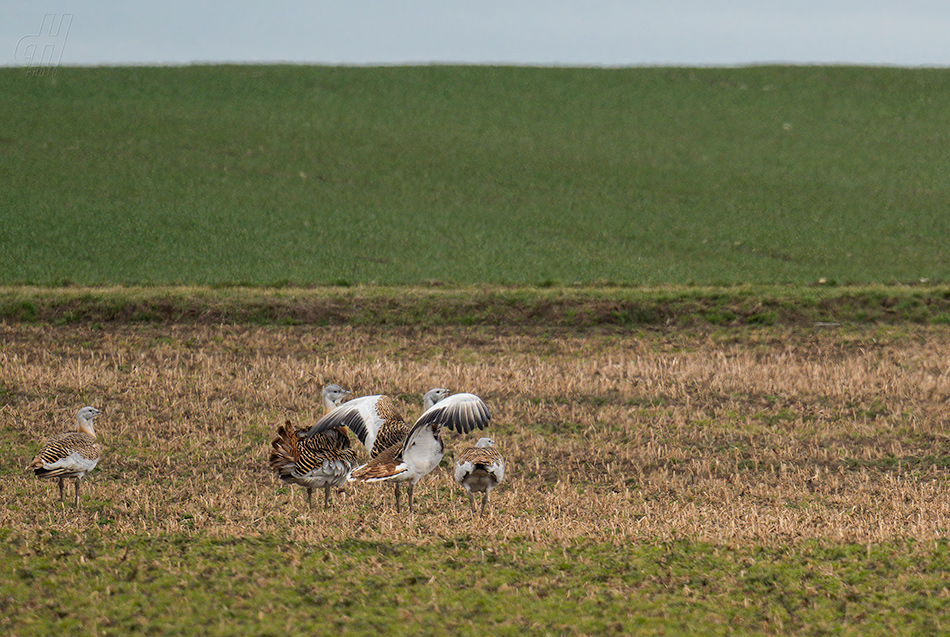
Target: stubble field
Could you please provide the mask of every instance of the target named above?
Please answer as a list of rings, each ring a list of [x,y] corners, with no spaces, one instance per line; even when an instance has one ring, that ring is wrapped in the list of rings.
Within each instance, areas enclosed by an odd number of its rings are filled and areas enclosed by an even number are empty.
[[[4,570],[0,583],[3,630],[11,634],[44,634],[69,627],[100,634],[205,632],[209,634],[311,632],[324,628],[354,632],[473,634],[481,631],[584,634],[608,632],[861,634],[937,630],[950,605],[947,398],[950,393],[950,334],[938,327],[733,328],[721,330],[547,332],[474,327],[394,328],[123,325],[104,328],[10,324],[0,326],[3,501],[0,516]],[[281,422],[312,423],[322,411],[318,392],[325,382],[337,382],[359,394],[391,393],[409,419],[421,412],[421,394],[434,385],[478,393],[493,411],[490,431],[508,462],[507,481],[493,492],[486,518],[473,520],[466,499],[448,475],[453,451],[476,440],[446,434],[446,460],[416,489],[416,512],[395,515],[391,486],[361,485],[334,492],[331,510],[307,509],[302,489],[283,486],[267,471],[266,458],[273,431]],[[84,484],[80,511],[58,504],[55,483],[39,482],[23,469],[46,437],[70,426],[85,403],[105,410],[96,427],[106,455]]]

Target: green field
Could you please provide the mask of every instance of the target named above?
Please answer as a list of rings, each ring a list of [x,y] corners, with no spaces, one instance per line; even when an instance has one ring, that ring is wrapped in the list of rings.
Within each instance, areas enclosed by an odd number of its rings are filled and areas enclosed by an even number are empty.
[[[466,67],[338,68],[295,66],[198,66],[169,68],[60,68],[51,76],[33,76],[20,69],[0,69],[0,284],[77,285],[140,284],[259,285],[543,284],[700,285],[833,282],[849,284],[950,281],[948,196],[950,192],[950,110],[944,108],[950,77],[947,70],[811,67],[584,69]]]
[[[625,545],[581,540],[544,545],[518,540],[499,545],[465,534],[424,543],[344,540],[301,546],[287,537],[221,539],[183,535],[119,539],[91,532],[81,539],[74,534],[43,533],[28,540],[1,536],[0,554],[15,576],[0,583],[0,593],[19,606],[3,608],[19,617],[5,623],[20,635],[44,635],[54,631],[79,634],[196,634],[213,635],[348,634],[431,635],[527,634],[600,635],[754,635],[758,634],[847,635],[937,635],[947,630],[946,572],[950,567],[950,549],[945,541],[921,546],[903,542],[871,547],[811,544],[792,548],[734,548],[680,540]]]

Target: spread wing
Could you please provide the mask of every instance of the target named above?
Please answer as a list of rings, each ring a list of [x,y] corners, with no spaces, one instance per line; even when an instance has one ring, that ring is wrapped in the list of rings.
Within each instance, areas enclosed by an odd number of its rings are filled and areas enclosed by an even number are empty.
[[[489,424],[491,419],[487,406],[478,396],[468,393],[459,393],[444,398],[424,412],[415,423],[406,439],[407,447],[415,434],[423,428],[428,427],[435,433],[442,427],[447,427],[459,433],[469,433],[477,428],[484,428]]]
[[[381,431],[401,428],[405,430],[406,426],[391,398],[385,395],[375,395],[358,398],[347,402],[332,410],[319,419],[313,426],[298,435],[308,438],[328,429],[346,427],[356,435],[369,454],[373,454],[376,441]]]

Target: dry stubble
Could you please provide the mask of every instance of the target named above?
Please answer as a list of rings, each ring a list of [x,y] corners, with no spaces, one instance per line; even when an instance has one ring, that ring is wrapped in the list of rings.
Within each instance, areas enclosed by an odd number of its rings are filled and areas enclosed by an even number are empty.
[[[580,537],[619,542],[640,542],[680,537],[725,544],[773,544],[811,539],[869,543],[909,537],[924,541],[946,535],[950,510],[946,471],[950,454],[945,417],[950,385],[950,336],[944,330],[890,331],[761,330],[553,336],[481,329],[381,329],[201,326],[89,328],[1,325],[0,365],[6,465],[0,526],[26,532],[45,526],[130,534],[197,533],[240,536],[276,533],[312,543],[330,537],[419,542],[466,533],[568,543]],[[447,460],[418,486],[415,515],[394,515],[390,485],[360,485],[333,493],[333,510],[307,510],[302,489],[283,487],[267,469],[266,456],[275,427],[286,419],[303,426],[321,415],[320,387],[337,381],[357,394],[391,393],[409,419],[421,412],[421,393],[436,385],[480,394],[493,412],[492,432],[508,462],[506,482],[492,493],[489,517],[473,521],[463,495],[448,475],[452,451],[475,441],[447,434]],[[96,425],[106,454],[87,480],[81,513],[55,503],[55,484],[39,482],[22,470],[44,438],[69,426],[84,403],[105,410]]]

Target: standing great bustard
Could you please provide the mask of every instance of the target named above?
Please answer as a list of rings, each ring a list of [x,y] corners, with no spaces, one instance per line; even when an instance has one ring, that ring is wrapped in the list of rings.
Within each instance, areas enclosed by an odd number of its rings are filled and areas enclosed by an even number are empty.
[[[301,438],[297,435],[306,429],[295,431],[289,420],[285,425],[278,427],[277,436],[272,442],[272,449],[269,459],[270,466],[284,483],[297,484],[306,488],[308,504],[312,508],[312,493],[314,488],[324,488],[324,508],[329,507],[330,487],[344,485],[353,467],[357,465],[357,456],[350,444],[348,436],[339,428],[329,429],[309,438]],[[350,392],[332,383],[323,389],[324,406],[331,410],[340,404]]]
[[[408,500],[410,513],[412,510],[414,485],[436,467],[443,457],[444,447],[440,436],[443,426],[461,433],[468,433],[477,428],[484,428],[490,423],[490,415],[486,405],[479,397],[469,393],[464,393],[448,396],[448,390],[442,390],[433,395],[435,402],[417,420],[403,441],[387,448],[366,464],[353,470],[349,480],[370,482],[389,481],[395,482],[396,511],[400,511],[400,500],[399,483],[408,482]]]
[[[75,493],[74,506],[78,508],[79,504],[80,479],[96,466],[101,454],[101,448],[97,440],[92,420],[103,412],[93,407],[88,406],[82,408],[77,415],[78,430],[55,435],[48,439],[44,446],[26,469],[33,470],[37,478],[48,479],[57,478],[59,483],[60,501],[64,501],[64,479],[75,479]]]
[[[504,477],[504,462],[502,456],[494,447],[494,440],[484,437],[479,439],[475,446],[464,449],[456,459],[454,475],[455,480],[466,490],[473,515],[476,511],[473,493],[480,492],[484,493],[479,515],[483,515],[490,490],[503,481]]]

